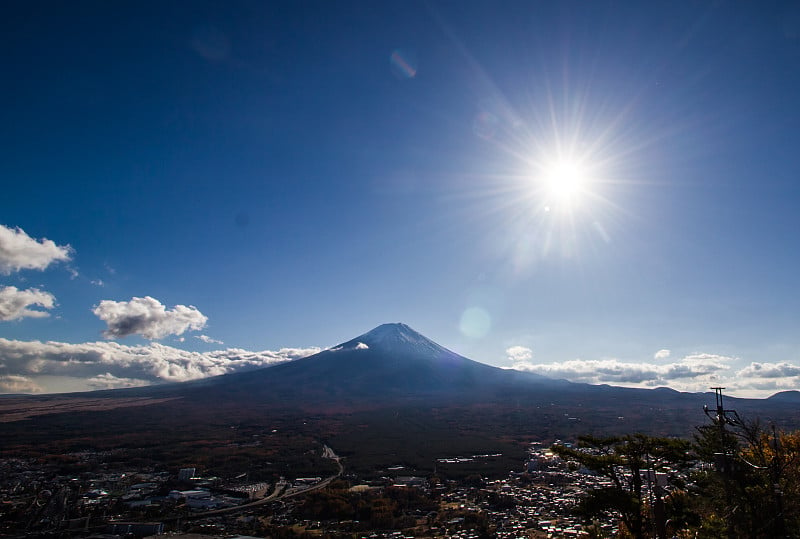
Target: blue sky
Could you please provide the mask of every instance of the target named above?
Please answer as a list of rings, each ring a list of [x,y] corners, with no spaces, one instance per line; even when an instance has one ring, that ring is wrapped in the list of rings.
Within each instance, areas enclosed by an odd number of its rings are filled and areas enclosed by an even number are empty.
[[[790,3],[640,2],[295,2],[10,3],[0,23],[0,42],[5,55],[0,114],[0,225],[0,391],[61,391],[189,379],[282,361],[342,342],[385,322],[402,321],[451,349],[478,361],[583,381],[699,391],[722,383],[732,394],[761,396],[800,385],[799,295],[797,289],[800,158],[796,150],[800,111],[800,8]]]

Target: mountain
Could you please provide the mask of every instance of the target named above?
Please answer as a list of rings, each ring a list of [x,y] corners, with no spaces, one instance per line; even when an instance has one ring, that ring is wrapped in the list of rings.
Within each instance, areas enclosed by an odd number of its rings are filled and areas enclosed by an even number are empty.
[[[638,389],[586,384],[551,379],[540,375],[495,367],[468,359],[440,345],[402,323],[387,323],[338,345],[308,357],[255,370],[230,374],[189,382],[76,394],[74,398],[97,397],[113,398],[169,399],[172,405],[204,409],[214,402],[214,408],[204,411],[209,415],[222,408],[231,413],[247,408],[316,411],[348,411],[406,406],[494,406],[499,409],[513,405],[519,409],[537,410],[540,415],[561,408],[562,414],[602,428],[622,417],[628,418],[627,429],[644,430],[657,427],[663,432],[676,432],[683,423],[694,425],[703,421],[702,407],[715,401],[710,394],[684,393],[665,388]],[[796,401],[796,392],[785,392],[767,400],[726,398],[728,402],[747,412],[771,418],[761,410],[782,411]]]
[[[519,462],[529,441],[569,440],[583,434],[607,435],[640,432],[658,435],[692,436],[695,426],[709,423],[702,406],[714,404],[714,394],[682,393],[667,388],[636,389],[574,383],[479,363],[451,351],[401,323],[383,325],[315,355],[269,367],[190,382],[76,394],[6,398],[0,408],[0,450],[25,453],[78,451],[88,446],[106,449],[133,448],[180,463],[206,459],[203,455],[212,448],[222,460],[248,446],[280,476],[290,472],[280,466],[301,466],[310,447],[323,440],[348,458],[351,469],[379,473],[382,468],[404,461],[421,470],[442,456],[504,453],[495,466],[504,474]],[[797,392],[787,392],[768,399],[726,399],[726,408],[735,409],[746,419],[758,418],[792,430],[800,427]]]
[[[796,404],[800,404],[800,391],[794,390],[788,390],[776,393],[769,397],[767,400],[775,402],[792,403]]]
[[[535,389],[540,393],[571,385],[565,381],[557,381],[535,374],[494,367],[468,359],[436,343],[401,322],[382,325],[353,339],[308,357],[251,371],[235,373],[191,382],[103,392],[108,396],[120,395],[167,398],[177,396],[186,401],[213,401],[225,406],[260,406],[301,409],[308,412],[338,410],[359,410],[392,407],[414,403],[431,406],[441,402],[448,405],[487,402],[506,398],[510,395],[525,395]]]
[[[591,431],[596,433],[646,431],[662,434],[688,435],[696,425],[707,422],[702,406],[715,402],[712,394],[678,392],[667,388],[639,389],[577,383],[552,379],[536,374],[495,367],[468,359],[427,338],[402,322],[381,325],[359,336],[306,358],[252,371],[225,375],[194,382],[133,390],[142,394],[169,398],[178,396],[187,404],[206,406],[210,402],[233,413],[244,408],[294,410],[309,414],[353,413],[369,410],[395,410],[412,407],[419,410],[445,408],[459,413],[492,410],[490,422],[507,421],[509,414],[523,414],[513,420],[521,423],[546,424],[555,435],[576,434]],[[792,399],[786,396],[772,400],[727,398],[726,402],[747,416],[791,424],[799,422]]]
[[[345,397],[351,400],[442,395],[474,397],[476,392],[483,395],[514,387],[528,387],[532,384],[564,384],[539,375],[497,368],[468,359],[434,342],[401,322],[382,325],[353,339],[311,356],[259,370],[214,378],[205,388],[206,392],[212,387],[221,390],[233,385],[239,390],[244,387],[252,391],[278,392],[282,397],[302,396],[306,399],[325,396]]]

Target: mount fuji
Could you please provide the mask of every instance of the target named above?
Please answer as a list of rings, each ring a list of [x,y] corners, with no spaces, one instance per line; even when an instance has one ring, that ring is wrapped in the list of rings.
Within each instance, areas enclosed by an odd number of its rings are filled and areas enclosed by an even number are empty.
[[[707,422],[702,405],[715,403],[713,393],[682,393],[667,389],[637,389],[574,383],[479,363],[451,351],[399,322],[381,326],[312,356],[259,369],[189,382],[65,395],[15,397],[3,400],[8,412],[0,415],[0,450],[21,443],[46,449],[54,447],[83,447],[87,442],[110,449],[124,443],[190,451],[213,439],[227,447],[235,433],[260,437],[264,446],[293,455],[312,439],[325,440],[366,468],[401,460],[421,466],[444,454],[508,451],[511,461],[523,453],[524,440],[570,439],[585,433],[603,435],[639,432],[662,435],[690,436],[696,426]],[[772,399],[726,399],[726,403],[747,418],[759,418],[785,428],[800,428],[796,394],[784,394]],[[509,462],[499,464],[507,473]]]
[[[349,413],[370,410],[395,410],[407,407],[423,410],[440,407],[452,410],[492,410],[496,417],[505,417],[513,410],[526,416],[532,424],[547,423],[572,432],[618,430],[625,432],[633,430],[654,431],[663,434],[685,435],[704,420],[703,405],[715,402],[712,395],[705,393],[682,393],[665,388],[639,389],[577,383],[553,379],[532,373],[495,367],[466,358],[431,340],[403,323],[388,323],[326,350],[304,358],[252,371],[223,375],[198,381],[107,392],[113,395],[129,392],[142,395],[180,398],[186,405],[205,406],[211,401],[220,409],[235,411],[243,408],[271,410],[293,410],[305,413]],[[780,422],[797,422],[796,410],[783,401],[729,398],[728,402],[747,415]]]
[[[244,394],[282,403],[297,402],[308,408],[312,403],[344,404],[373,404],[389,400],[447,399],[452,402],[506,395],[536,388],[540,390],[584,385],[549,379],[540,375],[490,366],[464,357],[427,338],[403,323],[390,323],[381,325],[355,338],[308,357],[249,372],[231,374],[181,385],[187,396],[197,391],[222,399]]]

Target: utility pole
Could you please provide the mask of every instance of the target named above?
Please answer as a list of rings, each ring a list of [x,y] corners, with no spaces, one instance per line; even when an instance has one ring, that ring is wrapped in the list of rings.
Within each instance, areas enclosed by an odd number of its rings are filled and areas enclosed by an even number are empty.
[[[716,409],[714,414],[709,410],[708,406],[704,406],[704,413],[719,427],[720,445],[721,453],[715,453],[716,460],[715,465],[722,476],[726,499],[727,536],[731,539],[735,539],[736,536],[733,521],[732,485],[731,484],[734,464],[733,455],[727,449],[726,425],[741,425],[741,420],[735,410],[725,410],[722,391],[725,387],[711,387],[715,391]]]
[[[726,497],[728,528],[728,537],[734,538],[733,512],[737,509],[732,504],[732,486],[733,476],[736,470],[736,455],[726,450],[726,424],[744,432],[744,438],[752,445],[761,443],[758,431],[746,425],[735,410],[726,410],[723,404],[722,387],[711,387],[715,390],[716,400],[716,413],[712,414],[708,407],[704,405],[704,412],[719,428],[720,441],[723,452],[715,454],[717,469],[722,473]],[[771,444],[767,439],[767,444],[771,445],[773,454],[768,463],[758,464],[749,462],[741,455],[737,456],[743,463],[756,470],[760,470],[767,474],[767,479],[770,489],[774,507],[775,516],[766,523],[772,530],[772,538],[786,538],[786,525],[783,512],[783,493],[781,488],[780,481],[783,470],[783,459],[779,436],[773,423]],[[743,436],[740,432],[734,432],[739,436]]]

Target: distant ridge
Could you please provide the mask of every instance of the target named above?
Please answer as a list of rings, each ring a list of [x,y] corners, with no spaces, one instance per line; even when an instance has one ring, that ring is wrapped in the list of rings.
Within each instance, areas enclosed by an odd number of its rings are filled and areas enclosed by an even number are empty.
[[[795,403],[800,404],[800,391],[794,390],[788,390],[786,391],[778,392],[767,398],[767,400],[778,402]]]

